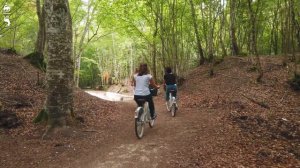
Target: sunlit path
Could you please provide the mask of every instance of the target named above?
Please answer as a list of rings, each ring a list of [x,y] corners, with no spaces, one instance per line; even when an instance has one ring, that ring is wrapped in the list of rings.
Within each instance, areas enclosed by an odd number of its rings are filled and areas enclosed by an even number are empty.
[[[87,92],[89,94],[99,98],[104,99],[110,101],[126,101],[133,100],[133,96],[124,95],[112,92],[99,91],[89,90],[84,92]]]

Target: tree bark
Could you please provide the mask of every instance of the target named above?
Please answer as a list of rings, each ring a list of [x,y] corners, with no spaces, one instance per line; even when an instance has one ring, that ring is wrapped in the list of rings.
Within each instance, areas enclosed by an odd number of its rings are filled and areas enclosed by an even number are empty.
[[[41,5],[40,0],[36,0],[36,8],[38,19],[39,25],[39,29],[36,43],[35,48],[35,52],[40,56],[38,57],[42,58],[44,57],[43,55],[45,47],[45,19],[44,21],[45,17],[44,4],[41,9]]]
[[[200,60],[199,61],[199,65],[200,65],[204,64],[205,60],[203,50],[201,43],[200,36],[198,30],[198,26],[196,18],[195,10],[193,0],[190,0],[191,11],[192,15],[194,28],[197,44],[197,49]]]
[[[252,0],[248,0],[248,6],[250,18],[251,28],[250,34],[251,38],[251,53],[255,55],[256,64],[256,68],[257,68],[259,74],[256,80],[257,82],[261,82],[263,76],[263,72],[261,64],[259,55],[257,51],[257,28],[256,16],[258,11],[260,0],[257,1],[258,4],[256,12],[254,13],[252,6]]]
[[[48,64],[46,74],[47,86],[47,90],[46,109],[48,116],[48,127],[47,132],[53,128],[63,127],[66,126],[66,119],[68,114],[72,114],[73,110],[73,94],[74,80],[73,82],[74,69],[72,57],[72,24],[68,0],[46,0],[44,5],[45,9],[46,45],[46,53],[48,57]]]
[[[222,18],[220,20],[220,29],[219,40],[221,45],[222,53],[222,58],[223,58],[228,55],[227,54],[226,48],[224,42],[225,37],[224,36],[226,35],[225,32],[223,36],[223,31],[226,32],[226,24],[225,26],[226,21],[225,6],[225,0],[222,0],[223,4],[222,9]]]
[[[162,0],[160,3],[159,15],[159,19],[160,33],[161,46],[161,50],[162,66],[165,67],[166,67],[166,54],[165,49],[166,51],[165,47],[166,49],[165,40],[165,35],[164,20],[164,7],[163,3],[164,1]]]
[[[232,55],[235,56],[239,55],[239,50],[238,46],[235,32],[236,32],[235,22],[236,18],[236,13],[235,15],[236,9],[236,0],[230,0],[230,29],[231,45]]]
[[[298,74],[297,67],[298,61],[297,57],[295,53],[296,52],[295,45],[294,35],[297,35],[296,31],[298,30],[295,30],[297,23],[295,16],[294,0],[290,0],[290,4],[291,18],[291,36],[292,52],[292,56],[294,60],[294,76],[296,77]]]
[[[16,37],[17,30],[17,26],[15,26],[14,29],[12,43],[12,49],[15,49]]]
[[[172,56],[171,60],[174,73],[175,72],[177,71],[178,50],[177,33],[177,11],[176,7],[177,3],[177,0],[173,0],[172,5],[172,15],[171,13],[172,17],[171,16],[172,20],[172,25],[171,23],[172,27]]]
[[[152,50],[153,55],[152,64],[153,76],[155,80],[157,79],[157,75],[156,62],[157,52],[156,41],[158,29],[158,17],[155,13],[155,29],[153,35],[153,52]]]
[[[273,10],[275,11],[273,12],[274,16],[272,25],[271,36],[270,53],[271,54],[277,55],[279,50],[278,49],[278,30],[279,20],[278,22],[279,16],[278,16],[280,5],[279,0],[277,0],[277,8]]]

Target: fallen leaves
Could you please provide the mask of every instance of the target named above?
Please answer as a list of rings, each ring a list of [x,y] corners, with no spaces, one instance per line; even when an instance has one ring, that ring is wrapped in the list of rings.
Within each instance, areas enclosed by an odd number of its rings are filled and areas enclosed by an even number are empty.
[[[214,164],[204,160],[211,160],[210,156],[204,156],[202,162],[201,167],[220,167],[228,165],[234,165],[238,167],[254,167],[259,166],[274,167],[293,167],[300,164],[299,155],[299,147],[295,148],[295,144],[300,144],[300,116],[296,111],[300,107],[299,94],[291,90],[287,84],[289,76],[282,65],[279,57],[275,58],[266,57],[262,59],[264,67],[265,73],[262,84],[254,82],[256,74],[247,70],[253,65],[244,58],[226,58],[224,62],[215,67],[216,71],[215,76],[210,78],[208,76],[209,66],[203,66],[196,69],[191,72],[180,90],[180,104],[190,115],[199,111],[198,115],[211,114],[215,121],[223,124],[225,130],[216,132],[224,139],[219,142],[224,143],[230,139],[240,139],[232,151],[229,151],[227,159],[213,158]],[[192,162],[196,158],[201,158],[201,153],[208,153],[213,152],[203,148],[202,151],[193,150],[205,142],[200,142],[195,141],[186,146],[192,146],[187,149],[183,149],[185,155],[184,158],[192,157],[184,162]],[[173,166],[190,167],[186,165],[182,166],[183,160]],[[237,156],[240,156],[240,162],[233,163]],[[222,146],[221,150],[228,149]],[[189,149],[195,152],[188,153]],[[211,113],[210,110],[215,112]]]

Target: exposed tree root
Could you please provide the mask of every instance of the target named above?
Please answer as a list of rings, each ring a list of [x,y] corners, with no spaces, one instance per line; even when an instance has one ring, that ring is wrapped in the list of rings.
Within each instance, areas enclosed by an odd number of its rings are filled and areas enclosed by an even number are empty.
[[[259,105],[264,108],[269,109],[270,109],[269,105],[262,101],[258,101],[252,98],[245,96],[247,95],[242,94],[242,96],[246,98],[252,102]]]

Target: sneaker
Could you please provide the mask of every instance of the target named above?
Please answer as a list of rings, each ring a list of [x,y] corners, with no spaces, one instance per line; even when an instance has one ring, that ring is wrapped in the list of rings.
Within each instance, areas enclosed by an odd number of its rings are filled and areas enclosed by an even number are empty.
[[[157,114],[155,113],[153,117],[150,118],[153,120],[157,118]]]

